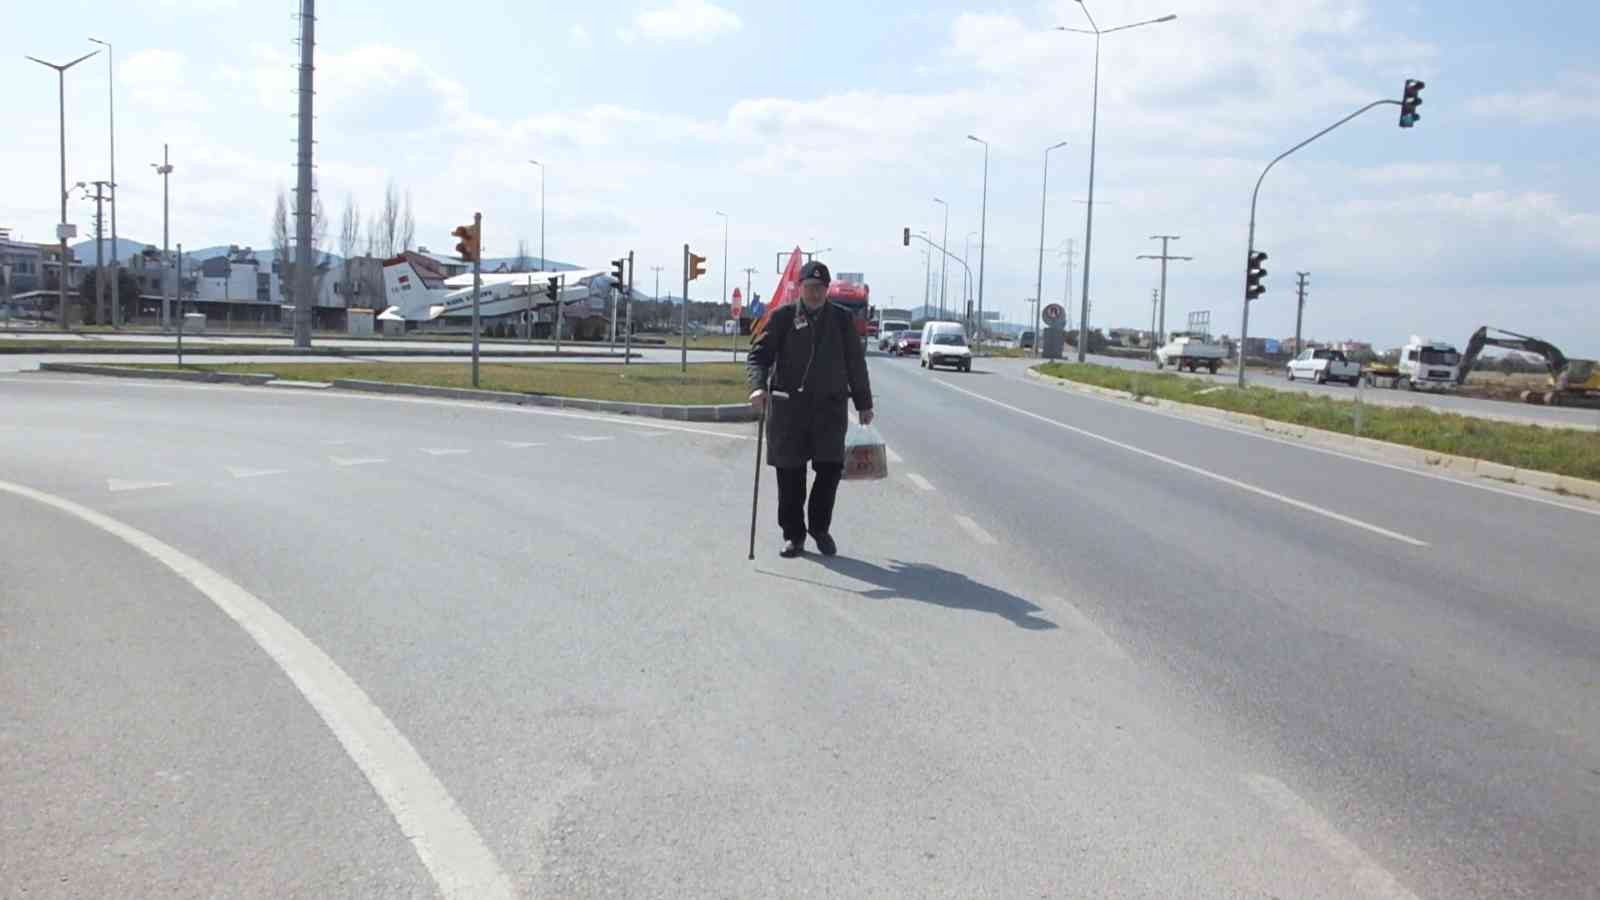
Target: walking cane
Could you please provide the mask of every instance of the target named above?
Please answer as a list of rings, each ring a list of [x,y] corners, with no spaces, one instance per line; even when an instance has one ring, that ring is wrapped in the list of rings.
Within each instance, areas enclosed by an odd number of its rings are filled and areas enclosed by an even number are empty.
[[[765,429],[765,422],[771,401],[770,390],[768,390],[761,411],[758,428],[758,441],[756,451],[749,546],[747,559],[753,561],[756,531],[760,476]]]

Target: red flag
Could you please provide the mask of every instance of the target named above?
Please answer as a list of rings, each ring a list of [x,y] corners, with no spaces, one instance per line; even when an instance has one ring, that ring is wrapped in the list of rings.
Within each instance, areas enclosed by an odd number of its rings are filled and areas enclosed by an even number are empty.
[[[775,289],[766,305],[766,310],[752,328],[752,337],[760,334],[764,329],[773,311],[782,306],[794,302],[798,296],[800,270],[803,265],[803,251],[797,246],[792,253],[791,257]]]

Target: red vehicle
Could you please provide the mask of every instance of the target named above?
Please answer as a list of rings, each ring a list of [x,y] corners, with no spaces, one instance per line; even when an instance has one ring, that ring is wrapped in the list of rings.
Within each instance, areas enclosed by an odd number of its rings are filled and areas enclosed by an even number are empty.
[[[869,328],[874,324],[870,322],[868,315],[870,288],[866,284],[843,280],[843,276],[829,285],[828,298],[834,304],[851,312],[853,317],[857,335],[864,339],[870,334]]]
[[[897,356],[920,355],[922,342],[920,330],[907,329],[899,334],[894,341],[891,352]]]

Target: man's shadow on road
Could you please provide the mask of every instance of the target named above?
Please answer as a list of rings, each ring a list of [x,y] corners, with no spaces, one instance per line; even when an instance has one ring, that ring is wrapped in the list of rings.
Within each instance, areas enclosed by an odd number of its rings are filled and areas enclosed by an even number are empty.
[[[1059,627],[1056,623],[1035,616],[1042,611],[1040,607],[1018,596],[975,581],[968,576],[932,565],[891,560],[886,567],[844,557],[809,557],[834,572],[876,586],[870,590],[854,591],[777,572],[769,574],[856,594],[873,599],[906,599],[952,609],[970,610],[998,615],[1020,628],[1031,630],[1051,630]]]

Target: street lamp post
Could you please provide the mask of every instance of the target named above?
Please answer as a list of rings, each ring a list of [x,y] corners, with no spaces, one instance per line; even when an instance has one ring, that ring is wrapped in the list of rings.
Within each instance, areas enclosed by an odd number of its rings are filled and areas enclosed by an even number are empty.
[[[965,270],[963,276],[963,298],[962,319],[969,327],[973,328],[973,334],[976,335],[976,329],[972,321],[972,291],[973,287],[970,270]],[[969,232],[965,237],[963,259],[970,259],[970,248],[971,238],[979,234],[976,232]]]
[[[57,227],[60,257],[60,271],[58,281],[58,323],[65,330],[68,325],[67,292],[69,271],[68,260],[68,245],[69,229],[67,223],[67,211],[68,191],[66,181],[65,121],[64,76],[68,69],[95,55],[100,51],[94,51],[65,64],[55,64],[30,56],[25,57],[56,71],[58,75],[59,140],[60,154],[60,220]]]
[[[947,202],[934,196],[933,201],[944,207],[944,215],[943,236],[941,242],[941,288],[939,294],[939,316],[941,320],[947,318],[946,304],[947,282],[947,250],[949,215],[949,206]]]
[[[540,161],[530,160],[531,164],[539,168],[541,177],[540,189],[540,256],[539,271],[543,272],[546,268],[545,247],[545,167]]]
[[[983,310],[984,304],[984,282],[986,255],[986,218],[987,196],[987,178],[989,158],[989,142],[969,133],[968,139],[984,145],[984,155],[982,201],[980,220],[980,268],[978,278],[978,322],[976,328],[977,335],[976,342],[980,353],[983,345],[982,339],[984,324]]]
[[[119,288],[121,262],[120,258],[117,223],[117,199],[118,185],[116,179],[114,67],[114,49],[111,43],[90,37],[90,41],[105,47],[108,54],[109,141],[111,204],[112,260],[111,298],[112,302],[112,325],[118,329],[122,324],[122,313]]]
[[[171,327],[171,303],[169,299],[167,284],[167,277],[169,265],[169,177],[173,170],[168,154],[168,145],[163,144],[163,164],[150,164],[163,179],[163,236],[161,278],[163,303],[162,310],[162,328]]]
[[[1065,147],[1067,144],[1064,140],[1045,149],[1041,195],[1041,208],[1040,235],[1036,284],[1036,292],[1034,304],[1034,355],[1039,358],[1042,354],[1041,346],[1040,321],[1042,302],[1042,275],[1046,217],[1049,155],[1053,150]]]
[[[1086,220],[1085,261],[1083,269],[1083,282],[1080,299],[1081,306],[1079,327],[1078,362],[1084,362],[1087,350],[1089,293],[1097,136],[1098,90],[1100,51],[1100,38],[1106,34],[1152,24],[1168,22],[1177,19],[1176,15],[1171,14],[1158,18],[1101,30],[1094,21],[1083,0],[1077,0],[1090,23],[1091,30],[1059,27],[1055,30],[1091,35],[1095,37],[1095,47],[1091,126],[1091,146]]]
[[[715,215],[724,218],[724,257],[722,267],[722,302],[725,306],[730,304],[727,289],[728,265],[728,244],[730,217],[726,212],[716,211]],[[731,346],[734,361],[737,362],[738,348],[738,331],[736,320],[732,337]]]

